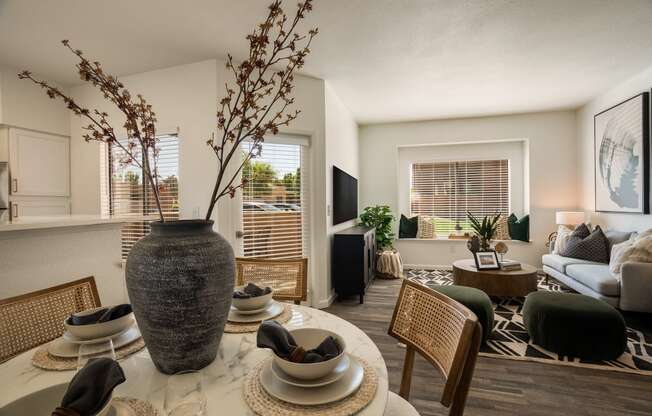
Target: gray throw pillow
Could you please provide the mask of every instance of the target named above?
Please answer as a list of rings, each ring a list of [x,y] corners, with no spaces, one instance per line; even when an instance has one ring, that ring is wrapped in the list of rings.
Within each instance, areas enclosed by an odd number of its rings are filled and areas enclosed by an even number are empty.
[[[609,243],[601,228],[598,225],[591,233],[584,223],[575,229],[571,235],[564,250],[559,253],[561,256],[603,263],[609,263]]]
[[[604,233],[609,242],[609,248],[614,247],[612,246],[626,241],[630,239],[632,232],[624,231],[620,231],[612,229],[607,228]]]

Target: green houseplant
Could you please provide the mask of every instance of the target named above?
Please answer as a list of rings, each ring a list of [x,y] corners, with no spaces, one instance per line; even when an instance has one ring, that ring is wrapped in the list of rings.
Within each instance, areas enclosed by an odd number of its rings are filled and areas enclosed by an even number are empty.
[[[493,216],[484,216],[481,220],[470,212],[467,211],[467,216],[473,230],[480,239],[481,251],[488,251],[490,248],[490,242],[495,234],[498,222],[501,216],[501,212]]]
[[[389,206],[385,205],[374,206],[366,207],[360,217],[362,224],[366,226],[375,227],[376,231],[376,241],[379,249],[392,248],[393,246],[393,240],[395,235],[392,231],[392,223],[395,219]]]

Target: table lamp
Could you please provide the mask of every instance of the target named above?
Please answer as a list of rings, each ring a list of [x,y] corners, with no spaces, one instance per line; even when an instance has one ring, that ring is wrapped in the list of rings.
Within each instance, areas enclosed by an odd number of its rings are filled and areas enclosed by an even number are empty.
[[[585,219],[585,212],[561,211],[557,211],[556,214],[556,225],[563,225],[567,226],[572,229],[579,225],[583,223]]]

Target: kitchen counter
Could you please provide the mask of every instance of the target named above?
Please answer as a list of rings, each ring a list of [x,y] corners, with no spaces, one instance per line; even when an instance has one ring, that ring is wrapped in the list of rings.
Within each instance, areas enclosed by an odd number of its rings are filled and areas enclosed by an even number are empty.
[[[67,215],[65,216],[58,216],[42,217],[36,216],[15,218],[11,222],[6,219],[0,219],[0,232],[8,232],[28,230],[33,230],[57,228],[109,224],[117,224],[134,221],[157,220],[157,216],[119,216],[107,217],[95,215]]]

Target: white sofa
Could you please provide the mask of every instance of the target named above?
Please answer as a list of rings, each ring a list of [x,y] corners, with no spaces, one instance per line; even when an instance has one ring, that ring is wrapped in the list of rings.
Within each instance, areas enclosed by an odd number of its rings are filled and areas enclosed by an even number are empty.
[[[623,266],[620,280],[612,275],[607,264],[565,257],[555,254],[547,254],[542,257],[543,269],[545,273],[580,293],[603,300],[613,306],[625,311],[631,311],[652,313],[652,263],[626,262]],[[629,237],[627,233],[605,232],[611,244],[626,240]]]

